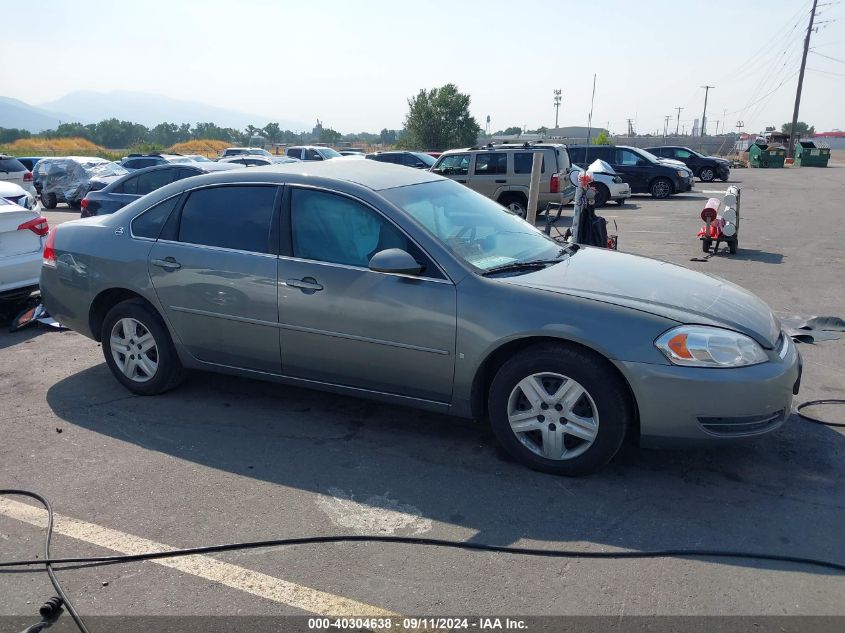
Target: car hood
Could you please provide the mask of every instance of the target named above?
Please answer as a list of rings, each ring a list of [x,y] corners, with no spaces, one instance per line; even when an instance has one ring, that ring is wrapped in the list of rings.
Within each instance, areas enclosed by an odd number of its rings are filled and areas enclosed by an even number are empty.
[[[780,335],[780,324],[763,301],[747,290],[726,280],[662,261],[600,248],[580,247],[576,252],[560,263],[535,272],[499,279],[507,283],[604,302],[653,314],[687,324],[702,324],[728,328],[749,335],[766,348],[774,348]]]

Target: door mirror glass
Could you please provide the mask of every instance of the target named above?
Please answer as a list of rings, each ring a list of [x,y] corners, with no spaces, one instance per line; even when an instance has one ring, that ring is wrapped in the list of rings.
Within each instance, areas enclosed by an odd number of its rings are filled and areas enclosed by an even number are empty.
[[[398,248],[390,248],[376,253],[370,260],[369,265],[369,269],[376,272],[412,275],[419,275],[422,269],[421,265],[406,251]]]

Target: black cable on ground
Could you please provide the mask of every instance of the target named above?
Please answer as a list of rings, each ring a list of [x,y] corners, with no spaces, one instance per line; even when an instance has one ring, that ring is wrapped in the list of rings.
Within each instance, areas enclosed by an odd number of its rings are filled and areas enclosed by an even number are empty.
[[[81,632],[88,633],[87,629],[53,573],[53,564],[84,564],[94,566],[204,554],[237,550],[316,544],[370,542],[439,547],[454,549],[556,558],[605,559],[639,559],[675,557],[750,559],[808,565],[845,572],[845,564],[817,559],[793,556],[726,550],[688,549],[674,549],[643,551],[596,552],[573,550],[548,550],[536,548],[505,546],[431,538],[367,535],[346,535],[305,537],[234,543],[125,555],[81,557],[50,558],[49,549],[53,526],[53,512],[49,503],[43,496],[28,491],[0,489],[0,495],[18,495],[30,497],[38,501],[47,509],[48,519],[45,546],[45,560],[36,559],[0,562],[0,572],[8,568],[44,565],[52,583]]]
[[[810,422],[822,425],[834,427],[840,427],[845,428],[845,423],[828,422],[814,417],[801,412],[804,408],[816,405],[831,404],[845,404],[845,400],[841,399],[823,399],[821,400],[806,401],[797,406],[795,410],[798,416]]]
[[[74,622],[82,633],[90,633],[55,575],[50,558],[50,550],[53,528],[53,510],[48,500],[40,494],[29,491],[17,489],[0,489],[0,495],[24,496],[38,501],[46,510],[48,516],[45,537],[44,561],[39,561],[44,565],[50,581]],[[50,600],[45,605],[52,604]]]

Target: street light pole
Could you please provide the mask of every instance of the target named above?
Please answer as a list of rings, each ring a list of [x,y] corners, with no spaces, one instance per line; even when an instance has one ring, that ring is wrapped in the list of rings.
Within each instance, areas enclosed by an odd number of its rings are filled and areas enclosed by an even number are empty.
[[[559,109],[561,104],[562,96],[562,90],[558,89],[554,89],[554,94],[555,119],[555,128],[559,128]]]

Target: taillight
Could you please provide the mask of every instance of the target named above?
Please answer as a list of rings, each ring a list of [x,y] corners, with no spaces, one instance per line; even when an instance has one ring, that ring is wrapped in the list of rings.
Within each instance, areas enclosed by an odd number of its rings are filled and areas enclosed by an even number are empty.
[[[55,267],[56,265],[56,256],[54,248],[56,230],[54,227],[54,230],[49,232],[43,251],[43,258],[42,262],[44,266]]]
[[[560,183],[559,174],[555,173],[551,175],[550,186],[550,193],[559,193],[559,185]]]
[[[26,173],[25,171],[23,178],[23,182],[32,182],[33,180],[33,175],[31,171],[27,171]]]
[[[30,230],[37,235],[42,236],[47,235],[49,228],[47,219],[44,217],[39,217],[21,224],[17,228],[17,230]]]
[[[88,208],[90,201],[86,196],[80,201],[81,213],[81,217],[88,217],[89,215]]]

